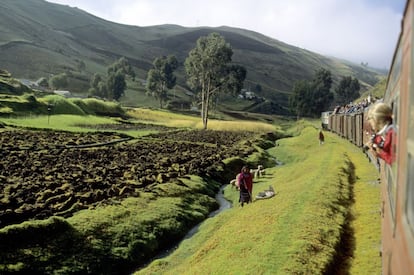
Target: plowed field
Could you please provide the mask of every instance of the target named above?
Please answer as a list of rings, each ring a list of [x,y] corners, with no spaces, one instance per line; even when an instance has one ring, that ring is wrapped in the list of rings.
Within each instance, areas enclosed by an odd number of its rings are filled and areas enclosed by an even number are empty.
[[[184,131],[166,132],[140,139],[133,139],[114,133],[78,133],[42,131],[13,130],[15,131],[1,131],[0,145],[0,228],[9,225],[32,219],[43,219],[54,215],[66,217],[81,209],[90,208],[103,203],[110,204],[129,196],[138,196],[141,191],[150,192],[156,184],[167,184],[177,178],[191,174],[203,176],[211,176],[222,167],[222,159],[234,156],[247,156],[255,150],[248,146],[239,146],[240,141],[252,139],[254,134],[219,131]]]

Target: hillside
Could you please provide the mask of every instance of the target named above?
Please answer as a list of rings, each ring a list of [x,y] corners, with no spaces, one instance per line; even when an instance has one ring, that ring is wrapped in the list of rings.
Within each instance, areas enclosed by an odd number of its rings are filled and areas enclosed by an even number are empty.
[[[146,74],[154,59],[162,55],[174,54],[182,64],[198,38],[213,32],[221,33],[234,49],[233,62],[246,67],[248,73],[244,88],[250,89],[274,107],[250,106],[250,111],[264,110],[273,113],[286,113],[287,100],[295,81],[302,79],[311,79],[318,68],[323,67],[331,71],[334,77],[334,83],[342,76],[352,75],[360,80],[365,88],[377,83],[377,77],[381,72],[345,61],[325,56],[295,47],[255,32],[247,30],[227,27],[211,28],[207,27],[189,28],[173,25],[142,27],[118,24],[101,19],[77,8],[50,3],[43,0],[28,0],[24,1],[4,0],[0,12],[1,21],[0,26],[0,60],[1,68],[11,72],[14,77],[34,80],[63,72],[69,72],[71,77],[69,90],[84,94],[89,87],[89,79],[96,72],[104,74],[107,67],[119,58],[125,56],[133,66],[139,80],[146,79]],[[177,71],[178,83],[181,88],[176,91],[184,94],[186,87],[183,66]],[[142,93],[143,87],[138,81],[129,92]],[[83,70],[79,68],[79,62],[84,62],[86,66]],[[231,102],[231,98],[224,98],[224,103]],[[245,103],[239,109],[248,110]]]

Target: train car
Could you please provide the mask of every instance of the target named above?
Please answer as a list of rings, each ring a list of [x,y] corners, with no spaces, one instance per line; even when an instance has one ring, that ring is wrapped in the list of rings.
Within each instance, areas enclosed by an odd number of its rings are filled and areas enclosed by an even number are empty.
[[[390,165],[379,159],[376,159],[368,154],[380,171],[382,200],[381,204],[382,230],[382,245],[381,249],[382,259],[382,274],[414,274],[414,49],[413,45],[414,41],[413,29],[414,25],[414,0],[407,0],[401,26],[401,30],[388,77],[383,101],[391,106],[393,111],[393,123],[394,127],[393,148],[395,159]],[[367,119],[368,106],[364,111],[354,114],[339,114],[335,112],[329,116],[327,129],[349,140],[362,148],[372,137],[373,133]]]
[[[328,129],[329,121],[330,114],[333,112],[330,111],[325,111],[327,112],[322,112],[321,117],[321,124],[323,129]]]
[[[364,113],[360,113],[355,115],[355,124],[354,128],[355,134],[355,145],[361,147],[365,144],[364,141],[364,130],[358,130],[360,129],[364,129]]]
[[[393,123],[396,131],[394,151],[396,159],[390,166],[380,161],[381,168],[382,200],[381,212],[382,218],[382,252],[383,274],[414,274],[414,59],[413,50],[414,4],[414,0],[407,0],[402,23],[402,27],[389,74],[384,98],[384,102],[389,104],[393,110]]]

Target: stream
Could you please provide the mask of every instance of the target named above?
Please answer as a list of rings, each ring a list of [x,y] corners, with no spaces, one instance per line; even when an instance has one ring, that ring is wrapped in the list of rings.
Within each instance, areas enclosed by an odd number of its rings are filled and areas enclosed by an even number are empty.
[[[137,271],[144,268],[150,264],[151,262],[155,260],[164,258],[168,256],[178,248],[181,242],[192,237],[195,233],[197,233],[200,226],[205,220],[204,220],[189,230],[182,240],[175,244],[171,247],[162,251],[157,255],[151,259],[148,263],[144,265],[136,271]],[[219,205],[218,209],[210,213],[207,219],[215,216],[221,212],[232,207],[232,203],[225,199],[223,194],[224,192],[224,188],[229,184],[224,184],[226,185],[221,186],[218,192],[215,197]]]
[[[215,197],[219,205],[219,208],[216,210],[210,213],[208,217],[209,218],[213,217],[218,214],[224,210],[228,209],[232,207],[232,204],[226,199],[225,199],[223,195],[224,189],[227,185],[228,184],[224,185],[223,185],[218,192]],[[198,230],[198,229],[200,226],[204,221],[195,226],[184,236],[183,240],[191,238]],[[173,248],[175,249],[179,246],[177,244],[177,246]]]

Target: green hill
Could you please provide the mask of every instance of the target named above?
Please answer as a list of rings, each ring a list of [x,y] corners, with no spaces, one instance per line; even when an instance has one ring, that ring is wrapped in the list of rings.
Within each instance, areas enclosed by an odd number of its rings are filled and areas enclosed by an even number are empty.
[[[311,52],[282,42],[252,31],[223,26],[216,28],[203,27],[189,28],[173,25],[142,27],[118,24],[101,19],[77,8],[50,3],[43,0],[28,0],[24,1],[4,0],[0,12],[1,21],[0,26],[0,60],[1,68],[11,72],[14,77],[35,80],[41,77],[47,77],[64,72],[70,75],[69,90],[76,93],[85,93],[89,87],[89,79],[96,72],[104,74],[107,67],[122,56],[126,57],[133,66],[139,80],[144,80],[154,58],[164,55],[174,54],[182,64],[198,38],[217,31],[230,43],[234,51],[233,62],[245,67],[248,72],[244,88],[251,89],[259,97],[267,99],[265,103],[258,106],[254,104],[244,104],[242,110],[286,114],[287,100],[295,81],[303,79],[311,79],[318,68],[322,67],[332,71],[335,84],[341,76],[352,76],[357,78],[363,83],[363,87],[371,87],[383,73],[370,68]],[[182,65],[177,72],[178,83],[177,96],[185,95],[186,88],[184,70]],[[138,80],[130,94],[138,94],[133,98],[140,98],[144,88]],[[233,98],[224,98],[224,103],[233,101]],[[78,66],[81,62],[85,64],[85,69]],[[132,99],[125,104],[134,104]],[[190,101],[183,96],[181,100]]]

